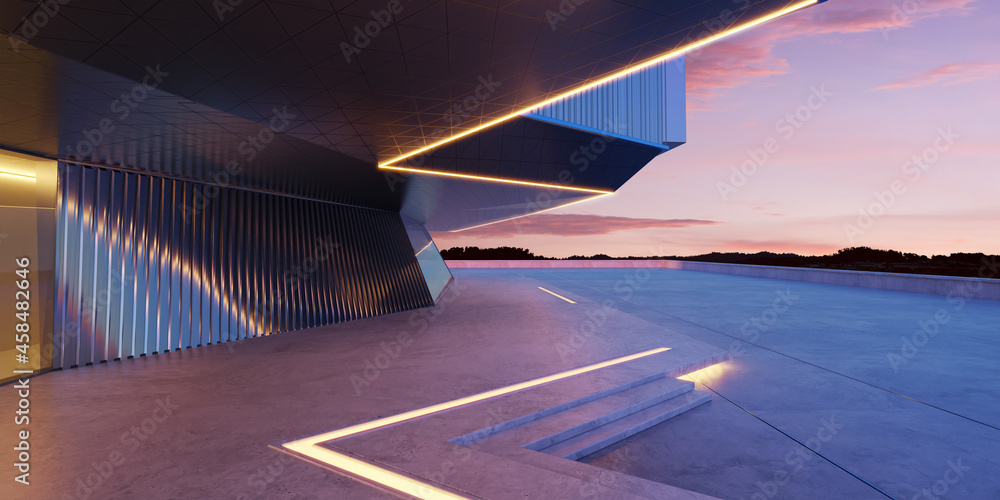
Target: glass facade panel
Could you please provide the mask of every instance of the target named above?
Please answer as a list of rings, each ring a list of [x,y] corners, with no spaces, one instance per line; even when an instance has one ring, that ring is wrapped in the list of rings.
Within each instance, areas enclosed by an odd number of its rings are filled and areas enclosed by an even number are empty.
[[[55,248],[56,161],[0,151],[0,383],[51,369],[52,360],[53,296]]]
[[[409,238],[429,291],[436,303],[454,279],[434,242],[423,224],[406,216],[402,216]]]

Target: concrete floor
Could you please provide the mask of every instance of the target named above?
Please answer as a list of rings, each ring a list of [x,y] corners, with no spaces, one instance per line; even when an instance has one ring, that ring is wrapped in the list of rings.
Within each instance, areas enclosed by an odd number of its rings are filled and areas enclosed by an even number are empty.
[[[474,393],[670,343],[681,335],[731,352],[733,360],[695,375],[699,390],[714,393],[713,401],[584,459],[590,464],[722,498],[1000,498],[1000,302],[967,300],[961,306],[940,296],[672,270],[611,269],[607,270],[458,270],[454,287],[435,308],[251,340],[48,374],[31,380],[31,487],[5,480],[4,498],[97,498],[393,498],[389,494],[268,448],[271,443]],[[0,446],[10,451],[18,425],[0,418]],[[0,391],[0,404],[12,412],[17,402],[9,385]],[[537,289],[540,285],[579,302],[570,305]],[[922,337],[918,320],[936,334]],[[902,338],[915,346],[901,351]],[[813,446],[827,461],[802,446]]]
[[[734,359],[697,377],[700,390],[715,391],[716,400],[584,460],[592,464],[724,498],[804,498],[1000,498],[1000,338],[1000,301],[946,299],[942,296],[682,271],[656,270],[627,298],[628,270],[552,271],[523,271],[519,273],[591,300],[616,299],[622,311],[730,351]],[[791,438],[814,447],[833,462],[888,494],[879,492],[813,454]],[[934,315],[939,314],[935,335],[922,336],[921,325],[935,332]],[[917,349],[903,351],[904,337]]]

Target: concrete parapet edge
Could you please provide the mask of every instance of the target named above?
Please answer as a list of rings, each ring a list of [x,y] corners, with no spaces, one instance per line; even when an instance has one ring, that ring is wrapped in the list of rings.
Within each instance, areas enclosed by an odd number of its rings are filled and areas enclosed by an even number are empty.
[[[663,268],[811,282],[839,285],[964,297],[993,300],[1000,300],[1000,279],[990,279],[842,270],[751,265],[665,260],[450,260],[445,263],[452,269],[498,268],[521,269],[537,268],[548,269],[656,268]],[[1000,277],[993,269],[987,269],[992,275]]]

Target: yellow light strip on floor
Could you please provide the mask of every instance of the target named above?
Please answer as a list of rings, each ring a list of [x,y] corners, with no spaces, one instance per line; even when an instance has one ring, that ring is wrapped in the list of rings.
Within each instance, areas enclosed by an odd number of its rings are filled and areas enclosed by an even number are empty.
[[[670,348],[661,347],[519,383],[378,419],[280,444],[284,448],[335,468],[418,498],[445,498],[462,499],[467,498],[447,491],[405,475],[393,472],[373,464],[321,446],[324,443],[356,434],[384,427],[405,421],[537,386],[670,350]]]
[[[543,187],[564,190],[605,194],[612,194],[613,191],[600,189],[569,186],[557,184],[542,183],[503,178],[484,176],[418,169],[380,165],[381,169],[423,174],[475,180],[482,180],[501,183],[524,185],[536,187]]]
[[[468,497],[461,496],[408,476],[393,472],[365,461],[304,441],[300,441],[281,445],[290,450],[309,457],[335,468],[363,478],[368,481],[373,482],[421,499],[442,498],[461,500],[468,500]]]
[[[733,365],[725,361],[685,374],[676,378],[693,382],[699,382],[704,378],[713,379],[719,376],[724,375],[729,372]]]
[[[546,106],[568,97],[578,94],[616,79],[631,74],[672,58],[677,57],[729,36],[733,35],[774,19],[818,3],[819,0],[805,0],[736,27],[707,37],[625,69],[590,83],[583,85],[542,102],[490,121],[482,125],[464,131],[379,164],[379,168],[385,168],[404,159],[414,156],[469,135],[517,117],[532,110]]]
[[[561,295],[544,288],[539,286],[537,288],[552,295],[572,304],[576,304],[576,302]]]
[[[601,194],[580,200],[529,213],[515,216],[499,220],[455,230],[451,230],[448,232],[460,232],[508,221],[542,213],[580,203],[597,199],[606,196],[612,193],[605,194]]]

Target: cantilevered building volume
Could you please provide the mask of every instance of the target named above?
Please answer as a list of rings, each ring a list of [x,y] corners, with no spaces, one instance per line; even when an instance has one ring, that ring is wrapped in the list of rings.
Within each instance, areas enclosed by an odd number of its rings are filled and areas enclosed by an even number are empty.
[[[28,337],[3,336],[4,378],[249,338],[433,305],[453,280],[427,231],[457,231],[611,194],[653,158],[685,142],[684,54],[705,44],[818,2],[785,0],[488,2],[424,1],[298,2],[217,0],[213,2],[54,0],[0,3],[0,28],[5,36],[0,54],[0,213],[0,257],[6,298],[20,289],[31,321],[4,312],[4,331],[31,329]]]

